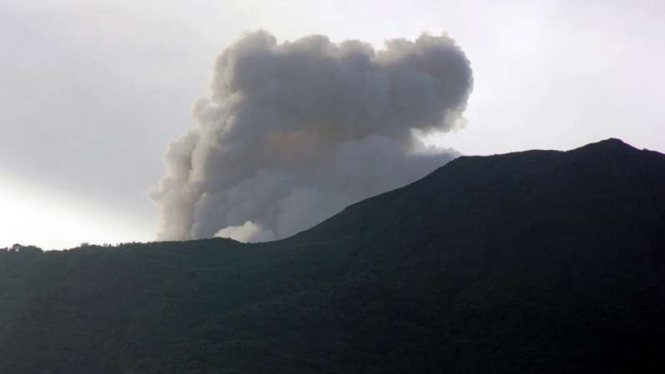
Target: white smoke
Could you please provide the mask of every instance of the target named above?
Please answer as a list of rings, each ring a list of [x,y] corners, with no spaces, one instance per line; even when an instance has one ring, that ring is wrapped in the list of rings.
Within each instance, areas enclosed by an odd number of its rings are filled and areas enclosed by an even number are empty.
[[[152,198],[160,208],[161,219],[158,238],[162,240],[194,239],[216,235],[251,241],[279,239],[308,228],[356,201],[403,185],[418,179],[456,156],[455,151],[425,148],[413,132],[448,131],[459,125],[472,87],[472,75],[468,59],[450,37],[423,34],[416,41],[390,40],[381,51],[359,41],[332,43],[324,36],[312,36],[280,44],[266,31],[250,33],[226,49],[217,59],[209,96],[196,102],[193,109],[194,127],[170,143],[165,156],[167,170]]]

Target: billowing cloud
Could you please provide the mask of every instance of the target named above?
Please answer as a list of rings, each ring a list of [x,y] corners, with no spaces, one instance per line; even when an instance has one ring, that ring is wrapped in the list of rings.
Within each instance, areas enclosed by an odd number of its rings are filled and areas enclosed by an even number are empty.
[[[456,156],[455,151],[427,148],[417,139],[416,132],[449,131],[459,126],[472,86],[472,74],[468,59],[450,37],[423,34],[416,41],[390,40],[381,51],[359,41],[331,42],[326,36],[312,36],[280,44],[266,31],[250,33],[226,49],[217,59],[209,96],[198,100],[193,107],[194,127],[170,143],[165,156],[166,172],[152,196],[160,209],[161,219],[158,238],[162,240],[193,239],[218,235],[249,241],[280,239],[308,228],[356,201],[403,185],[418,179]]]

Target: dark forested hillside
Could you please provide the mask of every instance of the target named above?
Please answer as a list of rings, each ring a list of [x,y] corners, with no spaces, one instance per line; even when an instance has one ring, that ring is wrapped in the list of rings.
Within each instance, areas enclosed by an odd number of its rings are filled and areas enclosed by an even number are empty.
[[[89,246],[60,252],[25,250],[0,251],[0,373],[124,373],[618,373],[662,372],[665,367],[665,176],[665,155],[635,148],[612,139],[567,152],[533,151],[486,157],[461,157],[409,186],[360,202],[312,229],[282,241],[249,245],[223,239],[126,245],[111,248]]]

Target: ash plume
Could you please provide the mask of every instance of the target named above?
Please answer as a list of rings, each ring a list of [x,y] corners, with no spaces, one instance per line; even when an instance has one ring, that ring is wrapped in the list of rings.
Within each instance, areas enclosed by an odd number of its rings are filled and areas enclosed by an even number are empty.
[[[194,126],[169,144],[165,155],[166,171],[152,197],[160,209],[159,240],[178,240],[223,236],[245,241],[264,241],[283,238],[308,228],[356,201],[410,183],[457,156],[456,151],[425,147],[415,134],[431,131],[449,131],[459,126],[472,86],[472,74],[469,61],[450,37],[423,34],[414,41],[390,40],[381,51],[359,41],[331,42],[327,37],[318,35],[279,44],[271,34],[260,31],[247,35],[223,51],[216,61],[210,94],[194,103],[193,110]]]

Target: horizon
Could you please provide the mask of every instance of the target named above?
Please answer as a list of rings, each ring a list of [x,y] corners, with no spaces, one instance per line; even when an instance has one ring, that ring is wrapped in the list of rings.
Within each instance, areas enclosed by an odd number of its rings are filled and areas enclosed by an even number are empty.
[[[567,152],[572,151],[594,145],[616,141],[629,147],[639,151],[650,151],[665,155],[665,153],[644,148],[636,147],[635,145],[624,142],[622,139],[612,137],[589,143],[567,150],[541,149],[535,149],[513,152],[509,152],[500,154],[484,155],[460,155],[456,158],[468,156],[471,157],[486,157],[499,156],[509,154],[522,153],[532,151],[544,151]],[[94,246],[105,247],[118,247],[123,245],[132,244],[165,243],[171,242],[174,240],[166,240],[152,239],[142,241],[130,240],[111,243],[102,241],[94,242],[90,242],[86,241],[78,243],[69,247],[53,248],[43,248],[38,245],[35,246],[44,250],[68,250],[77,248]],[[0,246],[0,249],[9,249],[16,244],[25,247],[35,245],[28,240],[24,242],[18,242],[5,246]],[[232,240],[240,242],[246,242],[237,238],[214,236],[205,238],[193,239],[196,240],[219,239],[228,240]],[[304,230],[306,231],[324,222],[320,222]],[[324,221],[340,213],[339,211],[331,216],[326,217]],[[394,191],[393,189],[379,193],[378,195]],[[274,240],[260,241],[257,243],[266,243]],[[407,184],[411,184],[423,179],[421,178]],[[450,161],[440,166],[441,168],[447,165]],[[423,177],[427,177],[429,173]],[[19,207],[19,204],[14,205]],[[375,195],[367,198],[374,197]]]

